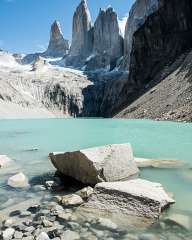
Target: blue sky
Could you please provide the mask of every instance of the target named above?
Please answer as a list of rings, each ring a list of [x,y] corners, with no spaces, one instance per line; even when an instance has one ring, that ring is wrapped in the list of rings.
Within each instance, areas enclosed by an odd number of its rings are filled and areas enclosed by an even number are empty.
[[[80,0],[0,0],[0,48],[11,52],[28,53],[40,51],[43,51],[47,45],[49,40],[50,24],[55,20],[59,20],[61,24],[65,39],[71,39],[72,18],[74,11],[78,4],[79,4]],[[128,12],[134,0],[88,0],[88,4],[91,12],[92,18],[94,21],[98,13],[100,7],[105,8],[110,5],[115,8],[120,18],[124,17]]]

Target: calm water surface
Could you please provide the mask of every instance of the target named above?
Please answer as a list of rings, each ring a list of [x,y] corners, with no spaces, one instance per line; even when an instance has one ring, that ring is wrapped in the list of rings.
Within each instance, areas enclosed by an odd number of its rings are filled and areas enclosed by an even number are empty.
[[[129,120],[95,119],[43,119],[39,120],[0,120],[0,154],[5,154],[16,160],[16,165],[8,169],[0,170],[0,200],[1,208],[5,207],[14,203],[20,198],[29,197],[35,197],[30,191],[28,195],[8,188],[6,184],[8,177],[19,171],[23,171],[29,178],[55,171],[47,157],[49,152],[56,151],[67,151],[115,143],[123,143],[128,142],[132,144],[135,156],[140,157],[163,159],[177,159],[187,162],[187,167],[182,169],[157,169],[149,168],[141,171],[141,177],[154,181],[160,182],[165,186],[168,191],[173,193],[177,203],[172,207],[170,211],[181,212],[192,214],[192,143],[192,124],[177,123],[171,122],[158,122],[146,120]],[[38,151],[27,151],[34,148],[38,148]]]

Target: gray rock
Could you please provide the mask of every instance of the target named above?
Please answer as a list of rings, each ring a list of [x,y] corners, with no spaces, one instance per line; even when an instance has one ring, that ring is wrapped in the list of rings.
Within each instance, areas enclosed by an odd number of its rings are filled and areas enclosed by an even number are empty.
[[[91,20],[90,12],[89,11],[86,0],[81,0],[81,1],[74,14],[73,19],[72,41],[72,42],[70,50],[69,55],[66,60],[66,64],[69,65],[77,65],[75,66],[81,65],[84,60],[91,54],[93,46],[93,36]]]
[[[130,144],[113,144],[115,145],[110,145],[71,152],[57,153],[50,153],[49,156],[54,166],[63,174],[74,178],[84,183],[89,184],[95,184],[99,182],[106,181],[114,181],[125,180],[132,176],[136,175],[139,171],[134,161],[132,149]]]
[[[23,173],[19,173],[13,176],[8,179],[8,185],[15,188],[23,188],[28,186],[28,179]]]
[[[92,194],[87,203],[84,204],[85,207],[95,209],[105,210],[111,212],[122,212],[120,213],[131,215],[143,217],[155,219],[159,217],[162,211],[171,204],[175,202],[174,200],[170,198],[163,188],[161,184],[151,182],[146,180],[138,179],[122,182],[107,182],[99,183],[95,186],[94,190],[94,194]]]
[[[78,195],[74,194],[70,194],[72,195],[67,195],[62,197],[62,201],[61,202],[63,206],[67,207],[71,207],[80,205],[84,203],[83,199]]]
[[[99,218],[96,223],[97,225],[95,226],[99,229],[104,230],[108,230],[113,231],[117,229],[118,227],[117,225],[110,220],[105,218]]]
[[[10,219],[6,219],[3,223],[3,226],[7,228],[12,226],[13,225],[15,221],[11,218],[8,218]]]
[[[89,198],[93,193],[93,188],[89,186],[87,187],[86,187],[82,189],[75,193],[78,195],[83,199],[85,199],[85,200]]]
[[[23,233],[18,231],[15,231],[14,236],[15,239],[22,239],[23,235]]]
[[[42,232],[37,238],[37,240],[49,240],[50,239],[48,235],[46,234],[48,233]]]
[[[24,218],[25,217],[31,216],[32,215],[30,211],[23,211],[20,213],[20,217]]]
[[[3,231],[3,240],[7,240],[12,239],[13,236],[15,232],[15,229],[11,228],[7,228],[7,229]]]
[[[164,219],[164,222],[168,225],[173,226],[175,226],[173,225],[178,226],[184,229],[185,230],[190,231],[192,228],[192,218],[188,217],[190,216],[179,214],[170,214],[169,216]]]
[[[47,51],[43,54],[46,55],[56,57],[62,57],[66,54],[68,53],[69,47],[69,41],[65,39],[64,38],[61,30],[60,23],[58,21],[54,21],[54,22],[51,27],[50,38],[49,45]]]
[[[0,168],[4,168],[10,166],[13,162],[14,161],[7,156],[5,155],[0,155]]]
[[[64,232],[61,237],[61,240],[76,240],[80,239],[80,237],[78,233],[73,231],[68,230]]]
[[[111,69],[111,68],[115,67],[117,59],[121,57],[123,54],[123,39],[120,33],[120,30],[118,22],[118,18],[116,13],[113,8],[110,7],[105,10],[100,9],[100,11],[94,25],[94,39],[93,54],[92,61],[94,61],[94,55],[97,56],[97,55],[102,56],[106,56],[105,63],[106,61],[106,66],[101,65],[102,61],[98,62],[95,57],[95,66],[93,70],[100,68],[107,68]],[[93,67],[93,62],[92,65]]]
[[[156,235],[149,233],[144,233],[146,234],[142,234],[139,236],[139,240],[160,240],[160,237]]]
[[[36,185],[31,188],[36,192],[39,192],[47,190],[46,189],[44,185]]]

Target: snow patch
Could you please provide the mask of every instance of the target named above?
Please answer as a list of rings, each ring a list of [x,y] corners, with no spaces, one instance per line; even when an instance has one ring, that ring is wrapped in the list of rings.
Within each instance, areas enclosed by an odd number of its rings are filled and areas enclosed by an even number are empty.
[[[126,24],[127,23],[128,15],[124,16],[122,19],[118,19],[119,26],[120,30],[120,34],[124,37]]]

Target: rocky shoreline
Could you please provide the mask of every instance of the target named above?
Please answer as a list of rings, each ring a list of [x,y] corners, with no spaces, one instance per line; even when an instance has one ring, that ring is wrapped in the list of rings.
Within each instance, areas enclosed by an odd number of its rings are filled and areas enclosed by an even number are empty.
[[[154,240],[191,239],[192,220],[189,217],[181,214],[164,214],[160,216],[161,212],[169,205],[175,203],[171,195],[166,193],[161,184],[151,182],[135,177],[129,180],[113,182],[103,182],[103,179],[95,178],[98,184],[92,183],[92,187],[83,184],[61,174],[52,177],[44,182],[37,182],[32,185],[24,174],[20,173],[9,178],[8,184],[15,188],[31,188],[37,192],[43,192],[46,194],[37,201],[37,199],[33,199],[1,211],[0,218],[0,238],[4,240],[15,239],[34,240],[47,240],[52,239],[59,240],[88,239],[92,240],[103,239],[114,240],[112,239],[133,240]],[[129,144],[103,146],[91,149],[80,150],[81,154],[85,154],[87,161],[97,162],[97,171],[99,172],[99,164],[105,166],[105,161],[111,164],[112,169],[116,168],[115,173],[118,173],[118,165],[114,166],[116,156],[114,152],[120,149],[121,157],[129,166],[135,162],[138,167],[145,167],[149,166],[158,167],[181,167],[180,163],[175,161],[167,160],[158,161],[138,158],[134,158]],[[66,167],[67,159],[73,161],[72,156],[77,152],[62,153],[62,161]],[[5,156],[0,156],[0,166],[4,168],[11,164],[11,160]],[[104,176],[109,176],[110,169],[106,164],[107,173],[104,167]],[[76,161],[86,161],[76,153]],[[77,175],[73,177],[79,180]],[[85,183],[89,182],[87,177]],[[86,174],[80,171],[79,174]],[[74,173],[70,171],[70,176]],[[96,150],[97,156],[94,155]],[[46,195],[47,192],[52,194]],[[126,154],[122,154],[125,150]]]

